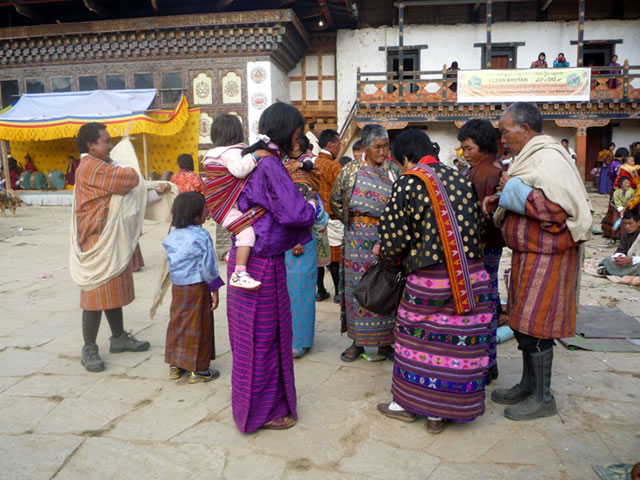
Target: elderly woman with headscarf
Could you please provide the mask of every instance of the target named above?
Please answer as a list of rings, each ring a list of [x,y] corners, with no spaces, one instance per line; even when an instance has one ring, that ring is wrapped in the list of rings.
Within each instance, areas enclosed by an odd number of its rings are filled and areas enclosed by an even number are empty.
[[[489,357],[493,304],[491,282],[482,260],[481,235],[484,221],[473,183],[456,170],[441,164],[433,155],[433,146],[428,136],[420,130],[407,130],[397,137],[393,151],[395,159],[403,165],[405,173],[394,185],[391,198],[380,220],[381,258],[389,264],[401,263],[408,276],[396,317],[395,352],[392,386],[393,402],[378,404],[378,408],[385,416],[412,423],[419,414],[427,417],[427,431],[438,434],[444,428],[446,421],[470,422],[485,411],[485,388]]]
[[[353,362],[364,352],[364,347],[378,347],[377,355],[368,357],[372,360],[382,360],[393,357],[393,331],[395,323],[394,317],[376,314],[363,308],[354,297],[354,290],[366,270],[375,259],[374,248],[380,241],[378,234],[378,223],[389,198],[392,186],[401,171],[397,166],[389,162],[389,139],[387,131],[380,125],[366,125],[363,130],[361,138],[365,149],[361,160],[355,160],[346,165],[341,171],[333,187],[330,202],[332,210],[345,226],[344,255],[344,292],[342,302],[343,319],[342,332],[346,331],[354,343],[341,354],[342,361]]]

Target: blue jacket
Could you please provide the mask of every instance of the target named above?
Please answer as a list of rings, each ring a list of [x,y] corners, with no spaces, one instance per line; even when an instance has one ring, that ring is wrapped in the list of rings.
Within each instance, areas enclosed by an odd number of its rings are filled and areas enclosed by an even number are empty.
[[[224,283],[220,277],[211,237],[207,231],[200,225],[192,225],[188,227],[173,230],[162,243],[167,252],[169,267],[169,273],[173,284],[182,286],[205,282],[210,291],[217,291]]]

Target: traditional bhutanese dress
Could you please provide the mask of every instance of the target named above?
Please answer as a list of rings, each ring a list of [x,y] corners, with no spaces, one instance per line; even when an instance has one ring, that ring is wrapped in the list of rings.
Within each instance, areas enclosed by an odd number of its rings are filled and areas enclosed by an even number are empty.
[[[86,251],[96,244],[105,227],[112,194],[125,195],[138,184],[139,179],[135,170],[131,168],[122,168],[85,154],[76,172],[75,182],[75,213],[77,217],[77,239],[82,251]],[[92,311],[99,311],[122,307],[132,302],[135,297],[135,293],[131,262],[123,272],[103,285],[92,290],[81,290],[80,297],[80,307],[85,310]]]
[[[304,245],[304,254],[297,256],[293,255],[292,250],[288,250],[285,255],[285,259],[287,274],[287,283],[291,305],[293,340],[292,349],[312,348],[314,338],[316,314],[316,304],[315,299],[318,269],[317,261],[318,261],[317,239],[312,236],[311,240]],[[289,160],[285,165],[297,187],[307,200],[312,196],[313,192],[317,192],[320,184],[320,173],[316,167],[310,172],[300,170],[300,160]],[[326,227],[328,216],[323,210],[315,225],[322,224]]]
[[[378,227],[379,218],[383,211],[389,198],[393,181],[387,170],[373,167],[365,164],[359,170],[349,205],[349,222],[345,230],[345,256],[344,261],[345,283],[345,307],[348,336],[354,340],[356,346],[387,346],[393,344],[393,331],[396,319],[392,316],[384,316],[368,311],[359,304],[353,293],[364,273],[375,259],[372,249],[375,244],[379,242]]]
[[[262,159],[249,177],[238,198],[238,206],[243,213],[254,207],[263,207],[266,211],[253,225],[257,239],[246,268],[252,277],[262,283],[262,287],[256,291],[230,287],[227,294],[227,311],[230,341],[233,358],[232,381],[232,407],[234,419],[240,431],[247,433],[255,431],[265,423],[290,414],[297,419],[295,382],[293,370],[291,308],[288,289],[284,253],[298,243],[305,244],[311,240],[310,228],[316,220],[315,209],[304,198],[292,181],[287,171],[278,157],[267,157]],[[236,252],[235,246],[230,252],[228,276],[234,271]]]
[[[541,189],[532,189],[526,198],[524,215],[508,212],[501,228],[504,240],[512,250],[512,266],[509,293],[509,309],[511,316],[510,327],[515,330],[539,338],[563,338],[575,335],[576,315],[576,294],[578,287],[579,260],[578,243],[574,242],[566,223],[567,214],[561,207],[547,199]]]
[[[484,412],[484,398],[493,307],[491,282],[482,262],[480,240],[483,217],[472,183],[457,171],[438,163],[431,157],[425,157],[442,193],[435,207],[423,180],[411,174],[403,175],[394,186],[391,199],[380,220],[381,257],[389,263],[402,262],[405,271],[409,273],[396,318],[394,366],[392,384],[393,400],[409,412],[463,422],[471,421]],[[455,238],[455,250],[451,251],[451,240],[444,244],[440,232],[443,227],[447,239]],[[439,218],[443,215],[444,211],[448,216],[441,227]]]

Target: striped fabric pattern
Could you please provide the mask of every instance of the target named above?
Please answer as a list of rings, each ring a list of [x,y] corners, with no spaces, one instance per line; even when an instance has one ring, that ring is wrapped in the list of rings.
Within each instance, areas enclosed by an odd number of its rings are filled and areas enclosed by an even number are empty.
[[[239,430],[244,433],[254,432],[267,422],[289,414],[297,419],[295,383],[292,352],[292,321],[284,254],[270,257],[251,256],[246,269],[253,278],[262,282],[262,286],[257,292],[229,286],[227,296],[227,315],[229,323],[229,335],[233,358],[232,377],[232,407],[234,420]],[[227,271],[229,278],[235,267],[236,249],[232,248]]]
[[[77,216],[78,234],[78,241],[83,252],[90,249],[98,240],[105,226],[112,194],[124,195],[137,185],[139,180],[137,173],[132,168],[120,168],[90,156],[84,156],[76,172],[75,197],[75,212]],[[80,307],[85,310],[96,311],[118,308],[129,304],[134,301],[135,295],[131,263],[122,273],[105,284],[93,290],[80,292]]]
[[[447,191],[438,175],[427,165],[420,164],[405,174],[418,176],[425,183],[433,208],[434,218],[438,227],[438,234],[445,258],[445,263],[449,272],[454,300],[457,313],[464,313],[473,310],[475,306],[473,296],[471,292],[471,283],[468,273],[467,261],[463,251],[464,246],[453,205],[447,195]]]
[[[211,295],[205,283],[201,283],[183,286],[172,285],[172,300],[170,310],[170,320],[167,329],[165,351],[165,362],[189,371],[202,371],[208,369],[211,360],[215,358],[215,345],[213,315],[211,308]]]
[[[572,239],[565,222],[567,215],[561,208],[544,197],[543,191],[535,189],[530,193],[525,206],[525,216],[512,213],[507,214],[502,229],[503,237],[507,245],[513,250],[509,296],[510,325],[512,329],[539,338],[559,338],[575,336],[577,291],[578,287],[579,260],[578,247]]]
[[[448,282],[448,271],[444,264],[427,267],[409,274],[396,319],[395,350],[392,390],[394,401],[410,412],[421,415],[441,417],[461,422],[468,422],[483,414],[485,409],[484,399],[493,302],[488,295],[491,291],[490,279],[480,259],[467,259],[473,294],[477,300],[474,311],[457,314],[453,299],[453,293]],[[439,302],[428,302],[427,299],[435,299]]]

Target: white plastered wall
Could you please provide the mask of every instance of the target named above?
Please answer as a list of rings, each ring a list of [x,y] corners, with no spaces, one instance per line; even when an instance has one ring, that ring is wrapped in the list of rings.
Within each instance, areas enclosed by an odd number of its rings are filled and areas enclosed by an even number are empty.
[[[383,27],[375,29],[338,30],[337,42],[338,126],[344,122],[356,98],[357,67],[363,72],[385,72],[387,67],[386,52],[378,50],[380,46],[398,46],[398,27]],[[484,24],[461,25],[410,25],[405,28],[405,46],[428,44],[428,49],[421,50],[420,65],[421,70],[441,70],[444,64],[449,65],[456,60],[462,69],[481,69],[481,48],[473,47],[474,43],[486,43],[486,28]],[[492,43],[524,42],[525,46],[517,47],[517,68],[528,68],[540,51],[545,51],[550,65],[558,52],[563,52],[572,65],[576,65],[577,47],[570,42],[577,38],[577,22],[505,22],[493,24]],[[640,64],[640,20],[635,20],[585,21],[585,40],[623,39],[623,43],[617,44],[615,48],[621,62],[627,58],[632,65]]]

